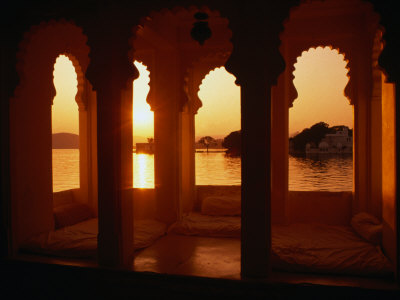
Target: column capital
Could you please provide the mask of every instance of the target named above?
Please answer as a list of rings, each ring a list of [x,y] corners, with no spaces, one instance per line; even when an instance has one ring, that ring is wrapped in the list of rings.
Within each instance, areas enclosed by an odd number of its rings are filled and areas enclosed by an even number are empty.
[[[398,54],[400,50],[400,44],[399,46],[398,36],[394,34],[393,30],[388,30],[384,32],[383,38],[385,45],[380,55],[378,60],[379,66],[383,68],[387,79],[387,82],[392,83],[400,83],[400,70],[399,65]]]
[[[284,61],[279,51],[280,42],[280,33],[283,29],[283,21],[288,13],[288,8],[284,6],[274,8],[274,11],[268,10],[263,5],[259,8],[254,8],[249,11],[243,11],[244,15],[240,18],[231,20],[230,26],[233,33],[232,39],[233,49],[232,53],[226,64],[226,69],[237,78],[236,83],[241,86],[245,81],[260,80],[270,85],[276,84],[279,74],[283,72],[285,67]]]
[[[386,76],[386,81],[390,83],[400,83],[400,68],[398,54],[400,50],[399,35],[399,19],[397,14],[393,13],[393,9],[388,9],[388,3],[383,2],[378,0],[369,0],[373,4],[375,12],[379,13],[380,18],[379,23],[382,29],[383,34],[382,39],[384,46],[378,60],[379,65],[383,70]]]
[[[111,84],[113,89],[124,89],[135,79],[139,76],[139,72],[133,63],[133,59],[131,56],[132,50],[129,41],[132,36],[132,32],[130,26],[123,24],[112,24],[105,22],[106,23],[94,24],[89,28],[88,43],[91,49],[90,55],[90,63],[86,72],[86,76],[93,85],[93,89],[97,91],[106,87]]]

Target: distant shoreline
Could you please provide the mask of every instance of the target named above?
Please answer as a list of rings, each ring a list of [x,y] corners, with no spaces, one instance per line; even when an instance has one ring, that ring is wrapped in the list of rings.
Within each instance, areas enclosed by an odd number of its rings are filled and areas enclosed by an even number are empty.
[[[225,152],[229,149],[221,148],[215,148],[211,149],[208,149],[208,152]],[[200,153],[207,152],[207,149],[203,148],[199,148],[194,150],[196,151],[194,152]]]
[[[79,147],[52,147],[52,149],[62,149],[66,150],[71,149],[79,150]]]
[[[52,149],[79,149],[79,135],[71,133],[56,133],[52,134]]]

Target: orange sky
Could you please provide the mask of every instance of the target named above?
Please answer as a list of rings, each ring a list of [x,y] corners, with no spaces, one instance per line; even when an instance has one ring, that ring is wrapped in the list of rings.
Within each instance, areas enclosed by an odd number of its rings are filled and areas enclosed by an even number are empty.
[[[150,105],[146,102],[146,98],[148,93],[150,89],[149,84],[150,79],[149,76],[149,72],[146,67],[141,63],[135,61],[134,64],[138,68],[140,75],[134,82],[133,89],[133,136],[154,137],[154,113],[150,109]]]
[[[294,77],[295,75],[294,84],[298,93],[298,98],[293,102],[293,107],[289,109],[289,135],[308,127],[318,122],[322,121],[327,123],[331,126],[338,125],[346,125],[353,129],[353,109],[348,100],[344,95],[344,89],[348,81],[346,63],[343,55],[339,54],[337,50],[332,50],[328,47],[322,48],[320,47],[316,49],[311,49],[307,52],[303,52],[295,66]]]
[[[198,95],[202,102],[202,106],[195,117],[195,135],[198,137],[209,135],[210,136],[225,136],[233,131],[240,130],[240,87],[235,84],[235,78],[232,74],[228,73],[224,67],[211,71],[203,80]]]
[[[327,47],[314,49],[304,52],[295,65],[295,78],[294,83],[299,95],[289,113],[290,118],[289,129],[289,134],[299,131],[318,122],[323,121],[331,125],[346,125],[352,128],[352,107],[342,93],[348,81],[346,63],[338,52]],[[224,68],[217,68],[206,76],[203,81],[198,95],[203,104],[195,118],[196,130],[196,136],[225,136],[231,132],[240,129],[240,88],[234,84],[235,77],[227,72]],[[78,133],[78,112],[77,105],[74,99],[77,89],[76,75],[72,64],[66,56],[60,56],[56,61],[54,73],[54,82],[57,93],[52,110],[53,132],[67,132]],[[142,64],[135,63],[141,75],[134,83],[133,115],[134,136],[153,137],[153,114],[150,110],[150,106],[146,103],[145,98],[149,90],[149,73]]]
[[[53,133],[64,132],[68,132],[78,134],[79,132],[79,120],[78,107],[75,98],[77,91],[77,76],[72,63],[66,56],[60,55],[56,60],[54,71],[54,83],[56,91],[56,95],[53,100],[52,113],[52,129]]]

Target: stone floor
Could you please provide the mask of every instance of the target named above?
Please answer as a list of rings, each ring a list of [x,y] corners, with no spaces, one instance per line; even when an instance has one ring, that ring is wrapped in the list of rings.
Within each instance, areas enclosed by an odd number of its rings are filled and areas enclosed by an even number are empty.
[[[240,279],[240,240],[231,238],[217,238],[186,236],[182,236],[170,234],[160,239],[150,247],[138,253],[135,258],[134,263],[134,270],[141,272],[145,271],[169,274],[231,279]]]
[[[240,277],[240,239],[203,237],[168,234],[155,242],[152,246],[136,253],[132,270],[134,274],[175,275],[185,278],[192,278],[227,279],[236,282],[255,282],[259,284],[270,284],[302,286],[340,287],[344,288],[349,287],[358,288],[362,290],[391,291],[399,292],[399,286],[392,280],[376,278],[313,274],[281,272],[273,271],[269,278],[254,280]],[[45,265],[54,265],[89,268],[91,270],[104,270],[94,261],[90,261],[71,259],[66,259],[34,255],[23,255],[11,260],[17,262],[30,262],[41,263]]]
[[[186,236],[169,234],[155,242],[153,245],[137,253],[134,260],[134,271],[141,272],[149,272],[165,274],[192,276],[215,278],[241,280],[240,269],[240,240],[231,238],[218,238],[191,236]],[[333,286],[348,286],[364,288],[387,289],[397,289],[396,284],[391,280],[376,278],[330,275],[280,272],[273,271],[270,278],[263,280],[269,282],[301,284],[311,284]]]

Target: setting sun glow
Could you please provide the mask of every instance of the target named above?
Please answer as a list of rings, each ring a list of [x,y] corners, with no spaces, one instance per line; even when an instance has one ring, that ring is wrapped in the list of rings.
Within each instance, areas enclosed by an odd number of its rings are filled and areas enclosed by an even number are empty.
[[[141,63],[135,61],[134,63],[139,71],[139,77],[134,81],[133,86],[133,135],[142,137],[146,138],[149,137],[153,137],[154,133],[154,113],[151,111],[150,106],[146,101],[147,94],[149,93],[150,88],[149,84],[150,80],[149,75],[150,74],[146,67]]]

